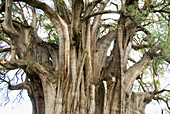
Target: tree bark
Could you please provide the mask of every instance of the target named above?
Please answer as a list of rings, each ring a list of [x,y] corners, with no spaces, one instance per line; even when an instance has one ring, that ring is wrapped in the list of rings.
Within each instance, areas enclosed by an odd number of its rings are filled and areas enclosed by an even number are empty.
[[[5,17],[2,23],[2,28],[4,32],[10,38],[11,42],[9,42],[10,48],[5,50],[0,51],[1,52],[12,50],[10,51],[11,57],[11,61],[4,60],[0,60],[0,65],[4,66],[6,69],[10,69],[22,68],[25,72],[27,76],[25,83],[22,84],[22,87],[16,86],[9,89],[27,89],[31,101],[33,106],[33,114],[144,114],[143,110],[151,97],[151,93],[135,93],[131,90],[133,83],[146,67],[147,63],[152,60],[153,54],[153,49],[144,54],[140,61],[139,61],[129,68],[127,68],[128,55],[132,47],[132,40],[137,27],[138,26],[135,21],[129,21],[127,16],[123,12],[119,12],[120,16],[115,30],[112,30],[102,37],[98,39],[98,31],[101,20],[101,15],[97,15],[94,20],[85,18],[91,14],[91,13],[97,5],[100,5],[99,11],[103,11],[109,2],[111,0],[105,0],[105,2],[100,2],[103,0],[94,0],[92,3],[86,0],[84,5],[82,0],[74,0],[70,1],[72,11],[72,15],[70,14],[66,4],[62,0],[58,1],[55,1],[55,11],[44,3],[34,0],[13,0],[16,1],[21,1],[26,3],[33,7],[43,10],[55,29],[59,40],[59,44],[49,43],[42,40],[38,35],[36,29],[36,13],[34,10],[32,25],[26,26],[18,22],[12,20],[12,0],[6,0],[5,11]],[[114,42],[113,49],[109,58],[107,55],[107,51],[112,43],[110,42]],[[137,4],[127,0],[126,5],[133,4],[131,5]],[[61,1],[64,7],[59,7]]]

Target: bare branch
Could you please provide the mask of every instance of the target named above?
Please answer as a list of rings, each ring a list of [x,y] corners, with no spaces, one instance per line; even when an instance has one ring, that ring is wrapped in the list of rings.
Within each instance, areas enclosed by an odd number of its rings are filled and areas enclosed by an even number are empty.
[[[9,84],[10,82],[11,81],[6,81],[6,80],[0,77],[0,80],[2,80],[2,82],[5,82]]]
[[[137,27],[137,31],[143,31],[145,34],[150,36],[151,35],[150,31],[148,31],[144,26],[146,25],[141,26],[143,25],[138,25]],[[148,24],[150,24],[149,22]]]
[[[116,11],[106,10],[108,11],[103,11],[91,14],[85,17],[84,17],[82,21],[85,21],[90,18],[95,16],[105,14],[112,13],[121,14],[121,11]]]
[[[0,39],[9,44],[10,45],[11,45],[11,41],[9,40],[8,40],[2,36],[0,34]]]
[[[136,50],[147,48],[152,47],[148,44],[143,44],[137,45],[133,44],[132,47],[135,51]]]
[[[85,0],[85,10],[87,8],[89,1],[90,0]]]
[[[133,62],[134,63],[138,63],[136,61],[129,56],[128,59],[129,60]]]
[[[14,86],[10,84],[9,83],[9,87],[7,87],[11,90],[15,90],[26,89],[24,87],[25,83],[22,83]]]
[[[168,99],[166,100],[158,96],[157,96],[152,99],[156,100],[160,100],[164,102],[167,106],[170,111],[170,107],[168,103]]]
[[[168,91],[166,92],[170,92],[170,90],[164,89],[162,89],[162,90],[154,92],[154,96],[155,95]]]
[[[170,5],[170,3],[169,3],[164,6],[159,10],[153,10],[154,13],[158,12],[161,13],[161,12],[164,13],[170,13],[170,11],[167,10],[167,11],[164,9]]]
[[[10,52],[11,48],[7,48],[3,49],[0,49],[0,53],[6,52]]]
[[[140,85],[142,88],[145,93],[146,91],[144,87],[140,81],[138,80],[137,80]]]
[[[112,2],[110,3],[112,4],[117,7],[115,8],[118,10],[119,9],[117,4],[116,4]]]
[[[164,13],[170,13],[170,11],[162,10],[163,9],[159,10],[155,10],[152,12],[157,13],[155,12]]]

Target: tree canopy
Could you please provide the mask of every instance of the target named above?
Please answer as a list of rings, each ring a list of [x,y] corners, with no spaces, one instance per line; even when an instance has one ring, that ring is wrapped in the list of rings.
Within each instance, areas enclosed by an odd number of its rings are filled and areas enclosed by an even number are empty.
[[[22,90],[26,89],[33,105],[35,114],[71,113],[86,113],[90,114],[97,113],[119,113],[121,114],[130,113],[132,105],[133,111],[138,109],[140,113],[144,113],[139,109],[145,106],[141,103],[147,104],[153,99],[159,102],[165,103],[167,107],[164,111],[169,113],[169,100],[170,96],[168,87],[170,83],[168,82],[163,88],[161,84],[162,79],[168,80],[169,76],[165,76],[165,72],[170,72],[169,66],[170,62],[170,2],[166,0],[80,0],[6,0],[1,0],[0,11],[0,94],[3,102],[8,103],[8,93],[12,90],[21,90],[18,97],[22,97]],[[10,70],[14,70],[17,72],[9,74]],[[51,107],[55,108],[52,111]]]

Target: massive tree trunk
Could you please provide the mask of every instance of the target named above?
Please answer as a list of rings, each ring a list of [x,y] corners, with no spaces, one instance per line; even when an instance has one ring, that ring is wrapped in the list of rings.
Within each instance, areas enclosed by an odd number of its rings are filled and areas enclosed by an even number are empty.
[[[137,28],[138,24],[141,24],[129,19],[126,12],[118,12],[120,15],[116,29],[109,32],[101,38],[99,38],[99,28],[101,17],[102,16],[94,13],[95,19],[91,20],[91,12],[94,8],[102,0],[96,0],[89,4],[87,0],[84,4],[83,0],[74,0],[70,1],[72,8],[72,16],[68,11],[66,4],[63,2],[54,1],[56,10],[55,12],[47,5],[36,0],[6,0],[5,17],[1,25],[4,32],[9,36],[11,40],[9,44],[11,47],[11,61],[6,61],[4,60],[0,62],[5,68],[10,69],[22,68],[26,72],[27,77],[24,83],[19,85],[14,86],[10,85],[10,89],[18,89],[23,88],[28,90],[28,94],[33,104],[33,114],[113,114],[143,114],[146,105],[151,97],[151,93],[138,93],[132,92],[132,84],[145,68],[146,64],[152,59],[153,49],[144,54],[140,61],[139,61],[129,68],[127,68],[127,64],[129,53],[132,47],[132,40]],[[12,20],[12,10],[11,10],[13,1],[22,1],[32,6],[43,10],[52,23],[54,28],[55,28],[59,39],[59,45],[42,41],[40,37],[37,35],[36,26],[36,14],[34,10],[33,15],[32,26],[24,26],[24,25]],[[106,0],[100,4],[99,12],[102,12],[110,0]],[[107,52],[112,42],[114,42],[113,49],[110,56],[107,56]],[[132,3],[128,0],[125,5],[135,5],[136,2]],[[62,4],[62,9],[58,6]]]

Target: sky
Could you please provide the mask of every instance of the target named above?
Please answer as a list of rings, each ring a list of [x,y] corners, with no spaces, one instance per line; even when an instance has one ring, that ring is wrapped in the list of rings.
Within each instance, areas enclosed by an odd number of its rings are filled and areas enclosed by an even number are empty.
[[[32,105],[30,100],[27,94],[27,91],[23,91],[23,95],[24,99],[23,99],[19,102],[17,102],[13,103],[14,98],[15,100],[14,96],[16,95],[13,95],[18,93],[17,91],[13,91],[12,96],[10,96],[11,99],[9,103],[4,106],[0,106],[0,114],[32,114]]]

